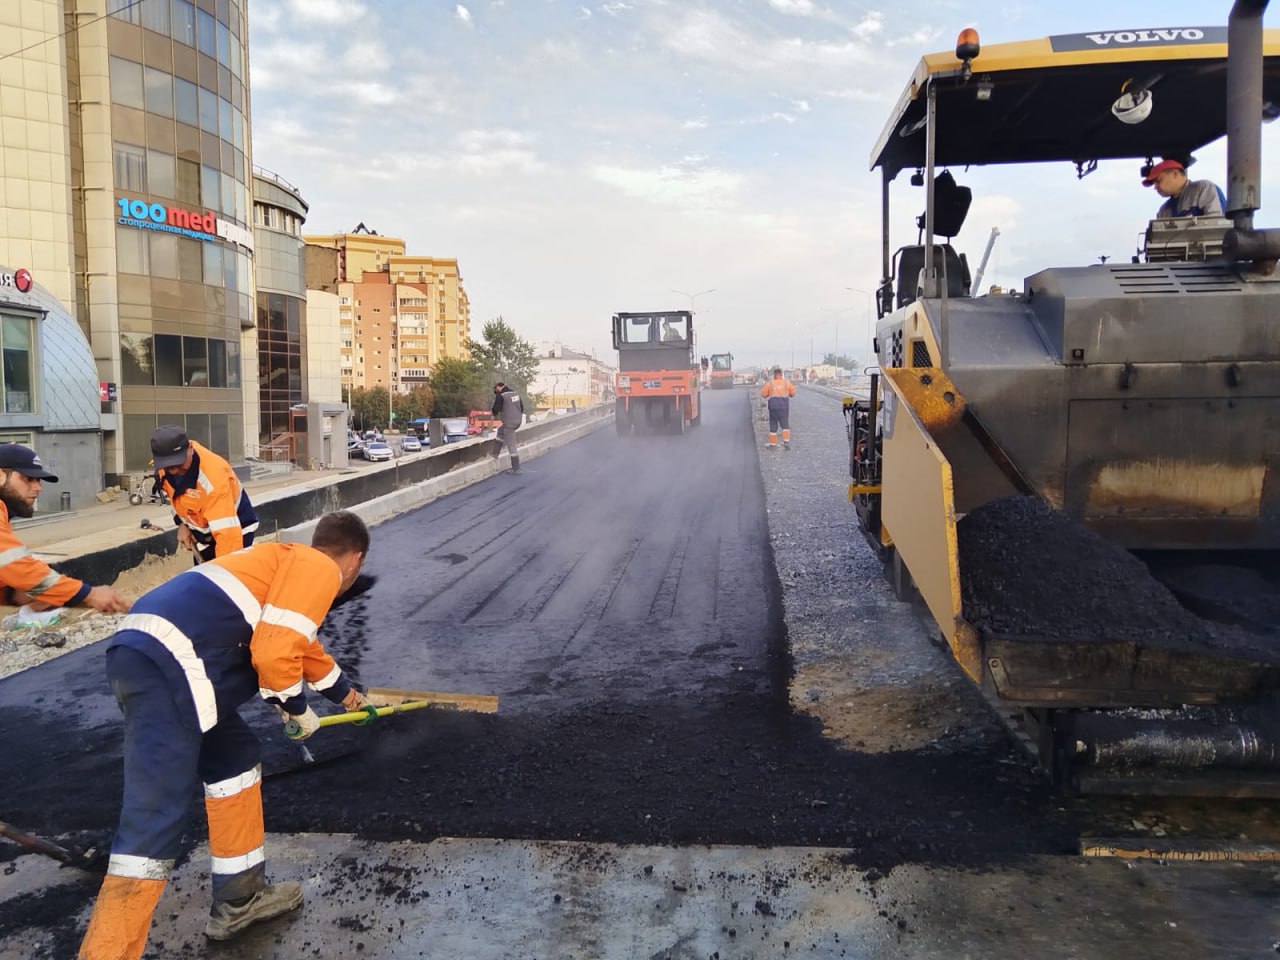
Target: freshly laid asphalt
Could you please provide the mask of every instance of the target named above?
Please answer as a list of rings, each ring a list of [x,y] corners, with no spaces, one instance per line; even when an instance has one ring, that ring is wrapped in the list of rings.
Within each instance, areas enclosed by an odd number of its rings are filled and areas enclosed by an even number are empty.
[[[811,533],[816,567],[832,538],[853,542],[851,511],[844,502],[839,404],[803,390],[795,405],[796,446],[786,467],[830,480],[803,491],[761,466],[748,392],[707,393],[703,425],[685,437],[615,437],[610,427],[526,463],[522,476],[498,475],[377,526],[367,569],[380,577],[372,593],[334,613],[321,636],[340,663],[367,685],[498,695],[497,715],[429,712],[313,738],[316,765],[306,765],[263,707],[245,708],[263,733],[269,870],[306,881],[308,902],[300,916],[263,926],[209,956],[527,957],[1024,956],[1031,950],[1064,956],[1156,955],[1246,956],[1280,939],[1280,924],[1259,907],[1277,882],[1269,869],[1234,866],[1136,874],[1123,865],[1079,861],[1072,817],[1002,735],[877,754],[848,748],[790,705],[791,644],[822,641],[786,615],[805,585],[778,581],[769,520],[795,496],[820,498]],[[102,676],[101,643],[0,682],[0,766],[6,785],[4,820],[79,843],[108,835],[119,809],[119,718]],[[94,889],[94,880],[28,855],[11,861],[0,878],[0,958],[72,956]],[[191,852],[157,911],[148,957],[202,956],[207,873],[199,814],[192,817]],[[900,642],[932,650],[926,632],[895,616]]]

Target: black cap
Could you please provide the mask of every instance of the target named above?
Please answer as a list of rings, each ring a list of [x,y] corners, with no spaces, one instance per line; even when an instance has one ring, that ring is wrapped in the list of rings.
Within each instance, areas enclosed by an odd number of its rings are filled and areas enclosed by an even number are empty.
[[[48,472],[44,467],[40,459],[31,448],[18,444],[0,444],[0,469],[13,470],[29,478],[58,482],[58,477]]]
[[[162,425],[154,431],[150,441],[155,467],[159,469],[181,465],[185,462],[190,443],[186,430],[179,425]]]

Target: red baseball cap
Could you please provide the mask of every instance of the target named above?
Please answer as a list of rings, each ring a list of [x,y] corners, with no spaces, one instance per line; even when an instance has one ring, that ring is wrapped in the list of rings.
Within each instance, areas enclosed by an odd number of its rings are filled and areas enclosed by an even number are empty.
[[[1146,172],[1143,178],[1143,184],[1146,186],[1153,186],[1161,173],[1168,170],[1179,170],[1185,172],[1185,167],[1183,163],[1175,159],[1165,159],[1160,162],[1151,166]]]

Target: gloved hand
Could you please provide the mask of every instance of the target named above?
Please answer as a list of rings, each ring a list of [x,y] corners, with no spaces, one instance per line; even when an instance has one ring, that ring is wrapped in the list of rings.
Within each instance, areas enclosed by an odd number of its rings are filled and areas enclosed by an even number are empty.
[[[281,716],[284,722],[284,733],[291,740],[302,741],[307,739],[320,728],[320,720],[314,711],[308,706],[302,714],[291,715],[281,710]]]
[[[368,703],[367,699],[361,691],[352,686],[346,697],[341,701],[341,705],[345,711],[352,712],[361,709]]]

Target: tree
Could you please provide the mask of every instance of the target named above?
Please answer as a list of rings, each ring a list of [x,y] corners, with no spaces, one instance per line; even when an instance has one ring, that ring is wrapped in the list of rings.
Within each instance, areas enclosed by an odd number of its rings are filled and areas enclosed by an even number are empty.
[[[481,379],[486,380],[491,389],[493,382],[502,381],[522,396],[527,396],[529,386],[536,376],[539,368],[536,352],[532,344],[521,337],[499,316],[485,324],[482,330],[483,342],[469,340],[469,349],[472,360],[480,372]]]
[[[395,423],[398,428],[402,428],[404,424],[412,420],[427,417],[431,414],[434,403],[434,392],[431,386],[425,384],[412,388],[408,393],[396,393],[393,399],[396,416]]]
[[[863,364],[856,358],[852,358],[842,355],[837,355],[830,353],[826,353],[821,363],[835,366],[841,369],[856,369]]]
[[[357,388],[352,391],[350,397],[351,419],[355,428],[360,432],[389,424],[388,391],[382,387],[372,388]]]
[[[492,404],[491,384],[487,383],[485,370],[473,360],[443,357],[432,367],[430,385],[434,396],[431,412],[432,417],[445,417],[466,416],[471,409],[489,409]]]

